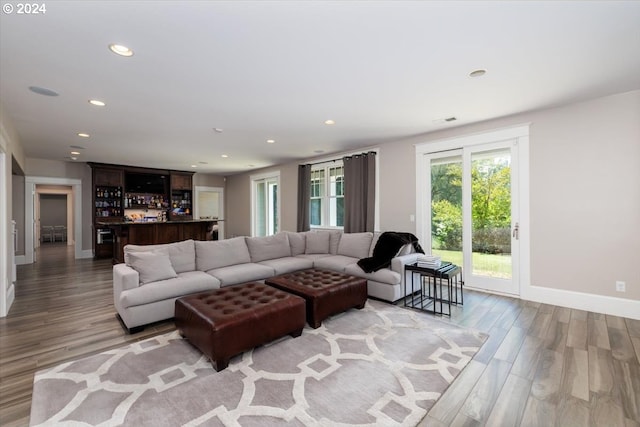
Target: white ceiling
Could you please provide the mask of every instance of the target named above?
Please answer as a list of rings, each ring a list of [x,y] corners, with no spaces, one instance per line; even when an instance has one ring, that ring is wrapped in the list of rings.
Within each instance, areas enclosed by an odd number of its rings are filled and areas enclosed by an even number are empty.
[[[224,174],[371,146],[445,128],[640,88],[640,1],[499,2],[305,1],[45,1],[45,14],[34,15],[0,12],[0,103],[18,132],[27,157],[70,161],[71,146],[81,146],[79,160]],[[109,52],[109,43],[127,44],[136,54],[128,59]],[[28,89],[31,85],[58,91],[58,97],[39,96]],[[481,67],[488,71],[484,77],[471,78],[468,73]],[[91,97],[105,101],[106,107],[94,107],[87,102]],[[76,136],[79,131],[91,134],[89,140]],[[456,122],[444,123],[441,119],[456,116]],[[333,127],[322,124],[327,119],[335,120]]]

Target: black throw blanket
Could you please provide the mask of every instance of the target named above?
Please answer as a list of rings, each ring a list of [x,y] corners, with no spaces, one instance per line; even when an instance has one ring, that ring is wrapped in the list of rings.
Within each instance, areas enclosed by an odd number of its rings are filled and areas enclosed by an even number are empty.
[[[383,232],[380,236],[374,248],[372,257],[360,259],[357,264],[367,273],[373,272],[390,266],[392,260],[403,246],[407,244],[412,244],[414,248],[415,252],[424,254],[423,250],[419,244],[416,236],[410,233],[402,232]]]

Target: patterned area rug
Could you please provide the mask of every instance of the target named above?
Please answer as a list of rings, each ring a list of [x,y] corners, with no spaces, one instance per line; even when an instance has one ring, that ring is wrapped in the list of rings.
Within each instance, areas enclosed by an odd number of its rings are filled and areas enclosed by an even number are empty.
[[[479,349],[486,338],[485,334],[450,325],[424,313],[370,300],[363,310],[352,310],[330,318],[318,329],[306,328],[299,338],[286,337],[233,358],[227,369],[217,373],[205,357],[176,332],[163,335],[39,372],[35,375],[30,425],[172,426],[414,426],[419,422]]]

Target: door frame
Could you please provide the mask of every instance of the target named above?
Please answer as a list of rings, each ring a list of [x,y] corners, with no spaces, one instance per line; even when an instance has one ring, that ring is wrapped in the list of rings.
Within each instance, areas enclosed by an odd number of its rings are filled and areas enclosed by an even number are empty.
[[[68,186],[72,187],[73,211],[74,250],[76,259],[92,257],[93,255],[92,251],[82,251],[82,180],[77,179],[25,176],[25,250],[24,263],[29,264],[33,263],[35,259],[34,253],[35,251],[35,209],[34,196],[36,193],[36,186],[41,184],[45,185]]]
[[[275,181],[277,186],[277,199],[275,207],[276,213],[275,220],[278,226],[278,230],[281,231],[281,188],[280,171],[279,170],[250,176],[251,212],[251,236],[256,236],[256,217],[258,214],[256,211],[256,200],[257,196],[256,191],[256,184],[259,182]]]
[[[225,218],[224,201],[224,187],[195,186],[195,194],[194,198],[195,206],[194,218],[198,220],[200,216],[199,197],[200,192],[215,192],[219,193],[219,206],[218,229],[218,235],[220,240],[224,239],[224,222]]]
[[[530,287],[530,230],[529,197],[530,193],[529,182],[529,124],[522,125],[490,131],[431,141],[415,145],[416,177],[416,234],[421,241],[430,242],[430,204],[427,200],[428,191],[424,188],[431,170],[425,166],[425,159],[427,155],[450,151],[458,150],[463,148],[511,140],[518,146],[517,154],[518,158],[517,184],[519,220],[519,256],[518,271],[514,271],[513,277],[520,282],[516,284],[518,295],[522,295],[524,289]]]

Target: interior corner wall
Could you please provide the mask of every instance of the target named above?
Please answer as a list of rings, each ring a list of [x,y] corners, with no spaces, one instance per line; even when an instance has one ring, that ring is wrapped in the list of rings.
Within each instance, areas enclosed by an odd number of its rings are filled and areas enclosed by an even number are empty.
[[[238,236],[250,236],[251,230],[251,202],[250,179],[248,174],[239,174],[226,177],[225,188],[225,237],[230,238]]]

